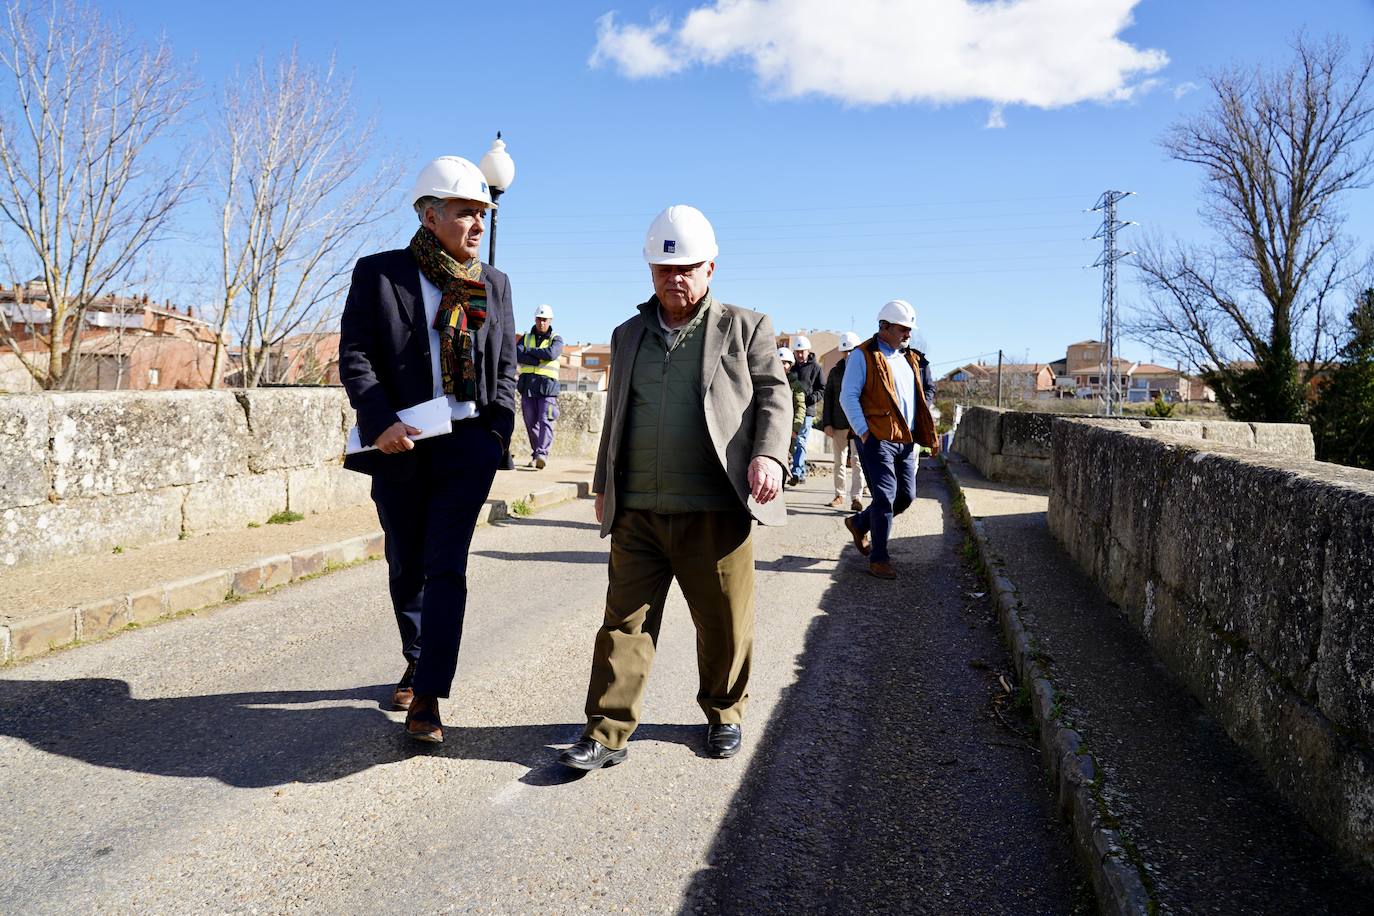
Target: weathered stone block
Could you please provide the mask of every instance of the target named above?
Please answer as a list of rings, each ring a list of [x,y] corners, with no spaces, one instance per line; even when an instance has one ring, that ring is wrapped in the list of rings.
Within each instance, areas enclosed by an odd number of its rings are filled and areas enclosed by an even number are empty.
[[[283,585],[292,579],[293,561],[291,556],[282,555],[265,559],[234,571],[230,574],[230,590],[236,595],[242,596]]]
[[[1137,421],[1140,427],[1188,439],[1203,439],[1203,423],[1196,421],[1161,419],[1144,419]]]
[[[95,638],[123,628],[130,620],[127,595],[91,603],[77,608],[77,616],[80,638],[85,639]]]
[[[318,467],[298,468],[287,471],[288,509],[305,514],[314,514],[363,504],[370,501],[371,477],[344,470],[340,465],[328,465]]]
[[[1325,522],[1312,509],[1318,487],[1313,482],[1280,469],[1230,456],[1201,451],[1170,478],[1160,525],[1169,535],[1160,539],[1156,564],[1162,581],[1181,595],[1200,603],[1217,626],[1247,643],[1263,660],[1305,697],[1314,698],[1317,650],[1321,627],[1321,573]]]
[[[87,553],[107,553],[116,546],[129,546],[177,538],[181,528],[181,493],[174,489],[48,503],[0,511],[0,564],[7,566],[40,562]]]
[[[1051,434],[1053,415],[1049,414],[1020,411],[1009,411],[1003,414],[1001,424],[1001,450],[1004,455],[1012,455],[1046,459],[1050,458],[1052,443]]]
[[[1230,421],[1207,421],[1202,424],[1203,439],[1209,442],[1219,443],[1235,447],[1250,448],[1255,448],[1254,430],[1250,424]]]
[[[243,468],[246,422],[231,393],[222,391],[88,392],[51,396],[52,489],[62,499],[131,493],[208,480],[239,472]]]
[[[47,466],[50,413],[49,399],[41,396],[16,396],[0,397],[0,508],[28,506],[47,501],[50,488]]]
[[[287,485],[285,476],[280,473],[242,475],[194,485],[186,489],[184,520],[184,527],[188,534],[245,527],[251,522],[262,523],[274,514],[287,508]]]
[[[370,537],[360,536],[331,545],[325,549],[325,562],[331,566],[343,566],[369,557]]]
[[[324,464],[341,459],[346,438],[340,428],[341,412],[346,404],[346,397],[341,388],[323,387],[316,389],[250,389],[233,392],[247,417],[249,440],[246,451],[249,468],[255,472]]]
[[[173,614],[221,603],[226,599],[230,590],[230,574],[225,571],[216,571],[168,583],[163,586],[165,613]]]
[[[289,555],[279,555],[264,559],[260,562],[262,589],[271,589],[287,584],[291,581],[293,570],[293,561]]]
[[[594,457],[599,444],[601,428],[604,418],[606,395],[601,392],[563,392],[558,397],[559,416],[556,422],[554,442],[551,451],[551,455],[566,457]],[[527,444],[524,434],[523,424],[517,415],[517,429],[516,440],[522,448]],[[828,443],[828,438],[818,435],[808,444],[822,446]]]
[[[1305,424],[1263,423],[1253,423],[1255,447],[1260,450],[1300,459],[1311,460],[1315,459],[1315,446],[1310,427]]]
[[[326,564],[324,551],[317,548],[312,548],[291,555],[292,565],[292,578],[296,579],[317,574],[323,572]]]
[[[1318,656],[1318,692],[1321,710],[1338,725],[1355,733],[1369,747],[1374,747],[1374,482],[1362,490],[1333,488],[1326,493],[1321,508],[1331,516],[1321,581],[1324,616]]]
[[[72,642],[77,638],[76,612],[69,608],[33,617],[4,619],[10,633],[11,645],[10,651],[12,659],[21,659],[36,656]]]
[[[128,597],[130,622],[140,624],[148,623],[160,618],[168,613],[166,592],[162,586],[157,586],[132,593]]]
[[[0,624],[0,663],[8,662],[11,658],[11,639],[8,625]]]

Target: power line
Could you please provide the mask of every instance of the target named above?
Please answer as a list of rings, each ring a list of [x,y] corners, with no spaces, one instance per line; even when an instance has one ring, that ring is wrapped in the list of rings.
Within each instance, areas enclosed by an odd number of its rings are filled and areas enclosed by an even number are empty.
[[[824,208],[828,211],[876,210],[891,209],[908,209],[943,206],[977,206],[1002,203],[1081,199],[1082,194],[1073,194],[1029,196],[977,200],[973,199],[908,203],[870,204],[857,204],[830,206]],[[588,216],[626,218],[652,216],[641,211],[613,213],[590,213],[583,211],[577,214],[551,214],[547,215],[521,214],[513,218],[539,220],[546,219],[584,219]],[[814,212],[819,208],[813,207],[779,208],[774,207],[737,209],[706,207],[702,209],[712,215],[731,214],[798,212]],[[503,219],[512,218],[504,215]]]
[[[816,222],[818,230],[844,226],[929,225],[939,226],[945,224],[989,219],[986,213],[932,218],[907,217],[899,219],[867,219],[839,221],[827,218]],[[565,237],[569,231],[584,235],[601,235],[624,234],[638,236],[644,231],[636,226],[619,226],[614,228],[591,228],[538,230],[524,233],[524,237]],[[784,223],[754,223],[736,224],[718,223],[726,236],[736,230],[748,230],[795,229],[800,227],[795,220]],[[1062,216],[1065,211],[1061,209],[1002,213],[998,216],[1010,218]]]
[[[1082,228],[1071,224],[980,227],[961,229],[940,229],[911,232],[844,233],[844,239],[869,238],[897,238],[936,235],[946,235],[993,232],[1052,231]],[[815,242],[821,236],[817,231],[806,235],[784,236],[769,235],[759,236],[718,236],[722,242],[803,240]],[[586,241],[570,240],[559,240],[558,248],[595,246],[609,244],[603,240]],[[541,248],[549,244],[544,242],[514,242],[503,240],[503,251],[513,247]],[[637,241],[640,235],[634,232],[633,236]]]

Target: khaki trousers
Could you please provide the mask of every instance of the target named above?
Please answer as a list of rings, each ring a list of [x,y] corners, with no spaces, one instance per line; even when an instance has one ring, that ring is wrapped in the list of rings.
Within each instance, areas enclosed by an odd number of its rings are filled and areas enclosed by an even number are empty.
[[[846,428],[841,430],[834,430],[830,436],[834,458],[833,467],[833,480],[836,498],[846,497],[846,469],[850,480],[848,490],[848,497],[851,501],[859,498],[864,484],[862,471],[860,465],[857,445],[852,451],[848,447],[850,429]]]
[[[609,580],[604,621],[597,634],[586,707],[587,725],[583,734],[614,750],[624,747],[639,721],[643,696],[656,649],[666,597],[672,580],[676,577],[695,624],[699,685],[697,700],[709,724],[740,724],[747,704],[754,624],[754,572],[751,517],[743,511],[666,514],[627,509],[619,511],[611,532]]]

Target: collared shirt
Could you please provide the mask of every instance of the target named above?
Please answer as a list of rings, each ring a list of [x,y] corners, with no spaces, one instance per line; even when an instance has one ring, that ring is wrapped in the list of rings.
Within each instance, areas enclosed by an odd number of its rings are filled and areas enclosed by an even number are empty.
[[[841,387],[840,401],[855,436],[861,438],[869,430],[860,402],[860,396],[866,382],[867,364],[866,354],[857,346],[851,353],[859,358],[847,360]],[[895,392],[899,409],[909,429],[915,429],[916,402],[915,398],[916,382],[912,368],[905,356],[905,350],[890,347],[880,339],[876,341],[881,355],[886,359],[893,379]]]
[[[442,297],[441,291],[423,273],[419,271],[422,296],[429,338],[429,349],[435,398],[446,396],[450,406],[451,416],[454,421],[464,420],[478,415],[478,407],[474,401],[459,401],[452,395],[444,395],[440,363],[440,334],[434,327]]]

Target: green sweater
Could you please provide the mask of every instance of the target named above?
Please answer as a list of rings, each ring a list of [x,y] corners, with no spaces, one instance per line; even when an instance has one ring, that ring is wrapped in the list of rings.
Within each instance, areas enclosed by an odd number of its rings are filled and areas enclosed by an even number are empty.
[[[671,341],[666,337],[658,317],[657,297],[641,306],[641,317],[646,327],[634,359],[620,464],[623,469],[620,506],[665,514],[742,509],[741,503],[714,449],[706,423],[702,385],[703,334],[700,327],[713,301],[708,298],[688,325],[675,332]]]

